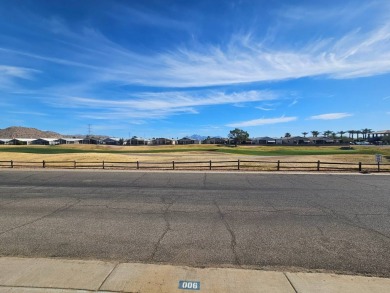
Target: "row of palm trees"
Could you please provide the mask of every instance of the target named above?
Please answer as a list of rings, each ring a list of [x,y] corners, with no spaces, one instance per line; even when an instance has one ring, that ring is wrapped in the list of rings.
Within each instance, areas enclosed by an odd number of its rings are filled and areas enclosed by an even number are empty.
[[[340,138],[344,138],[343,137],[344,134],[348,133],[350,139],[354,140],[354,136],[356,133],[356,139],[359,139],[359,134],[360,136],[361,134],[363,139],[367,139],[369,134],[373,133],[372,129],[364,128],[366,129],[358,130],[354,130],[342,131],[334,132],[330,130],[327,130],[322,132],[323,136],[336,138],[338,133]],[[314,130],[310,132],[314,138],[321,134],[321,132]],[[306,136],[309,132],[302,132],[303,136],[306,137]]]

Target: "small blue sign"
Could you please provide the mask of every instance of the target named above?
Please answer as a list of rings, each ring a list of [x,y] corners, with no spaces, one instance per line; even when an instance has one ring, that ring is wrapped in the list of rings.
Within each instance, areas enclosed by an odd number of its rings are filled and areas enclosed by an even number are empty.
[[[196,281],[179,281],[179,289],[190,290],[200,290],[200,282]]]

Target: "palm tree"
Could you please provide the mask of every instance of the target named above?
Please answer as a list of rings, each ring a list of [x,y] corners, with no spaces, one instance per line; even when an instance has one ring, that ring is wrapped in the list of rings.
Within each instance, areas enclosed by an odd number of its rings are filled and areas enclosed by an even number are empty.
[[[372,133],[372,129],[364,128],[366,129],[362,129],[361,131],[363,135],[363,139],[366,139],[368,136],[368,134]]]
[[[349,138],[352,138],[353,141],[354,137],[354,134],[357,132],[354,130],[349,130],[347,131],[349,135]]]
[[[329,137],[332,133],[332,131],[328,130],[327,130],[323,132],[324,136]]]
[[[362,134],[362,131],[358,130],[354,132],[357,134],[357,140],[359,140],[359,134]]]
[[[306,135],[309,133],[307,132],[302,132],[303,136],[306,137]]]
[[[343,134],[347,133],[344,131],[339,131],[338,134],[340,134],[340,138],[343,138]]]
[[[317,137],[320,133],[319,131],[311,131],[313,137]]]

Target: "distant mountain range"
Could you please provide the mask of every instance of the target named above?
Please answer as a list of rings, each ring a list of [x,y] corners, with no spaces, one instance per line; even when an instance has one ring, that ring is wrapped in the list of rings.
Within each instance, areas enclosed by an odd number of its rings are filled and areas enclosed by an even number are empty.
[[[50,131],[44,131],[34,128],[29,128],[23,127],[14,126],[3,129],[0,129],[0,138],[59,138],[64,136],[56,132]]]
[[[0,129],[0,138],[6,138],[4,139],[13,138],[50,138],[73,137],[85,137],[85,135],[63,135],[59,133],[51,131],[44,131],[34,128],[30,128],[18,126],[13,126],[4,129]],[[186,137],[197,140],[203,140],[207,138],[207,136],[198,135],[197,133]],[[101,135],[90,135],[93,137],[105,138],[109,136]]]
[[[207,136],[203,136],[196,134],[194,134],[190,136],[186,136],[189,138],[196,140],[203,140],[207,138]]]

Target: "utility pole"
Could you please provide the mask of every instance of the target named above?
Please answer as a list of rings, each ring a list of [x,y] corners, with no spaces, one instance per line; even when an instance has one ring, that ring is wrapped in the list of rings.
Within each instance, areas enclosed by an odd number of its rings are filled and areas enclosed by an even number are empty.
[[[88,144],[92,143],[91,142],[91,124],[88,124],[88,136],[87,134],[88,140]]]

